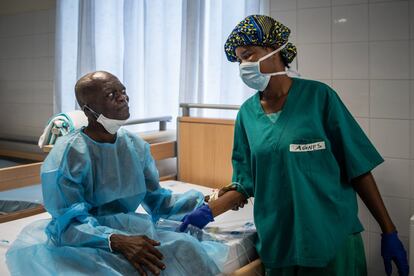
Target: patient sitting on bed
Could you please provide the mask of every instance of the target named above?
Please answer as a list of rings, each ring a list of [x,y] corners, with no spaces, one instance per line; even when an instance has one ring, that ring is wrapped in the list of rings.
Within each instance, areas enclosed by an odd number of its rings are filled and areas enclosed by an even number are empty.
[[[214,256],[205,250],[206,245],[187,234],[157,228],[155,223],[161,218],[180,221],[184,215],[203,204],[203,195],[195,191],[177,195],[159,186],[159,176],[148,144],[134,134],[119,128],[130,117],[126,88],[113,74],[99,71],[84,75],[75,85],[76,99],[88,118],[88,125],[59,139],[42,166],[41,173],[43,194],[45,207],[52,216],[51,220],[39,221],[26,227],[7,253],[7,263],[12,274],[27,275],[60,275],[64,274],[125,275],[150,272],[165,275],[213,275],[219,273],[218,263]],[[139,214],[134,212],[141,203],[148,214]],[[213,248],[210,242],[207,247]]]

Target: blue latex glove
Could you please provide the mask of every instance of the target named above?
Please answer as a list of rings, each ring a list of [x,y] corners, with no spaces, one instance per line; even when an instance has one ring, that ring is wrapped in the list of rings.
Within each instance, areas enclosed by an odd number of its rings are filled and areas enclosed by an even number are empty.
[[[408,262],[407,255],[402,243],[398,237],[397,232],[395,231],[388,234],[383,233],[381,243],[381,254],[384,260],[385,271],[387,275],[392,275],[392,265],[391,261],[394,261],[398,269],[399,276],[407,276],[409,273],[409,267]]]
[[[182,232],[186,231],[189,224],[193,225],[201,229],[205,227],[208,223],[214,221],[213,215],[208,205],[202,205],[202,206],[194,210],[188,214],[182,219],[183,223],[179,226],[179,231]]]

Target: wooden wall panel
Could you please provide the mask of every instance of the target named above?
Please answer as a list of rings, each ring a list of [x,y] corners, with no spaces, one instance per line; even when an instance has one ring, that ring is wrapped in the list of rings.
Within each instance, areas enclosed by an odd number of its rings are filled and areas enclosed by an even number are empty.
[[[164,159],[176,157],[176,142],[174,141],[170,141],[168,142],[164,142],[152,144],[150,146],[151,153],[155,161],[156,160],[162,160]]]
[[[16,166],[0,169],[0,191],[2,191],[19,188],[36,184],[40,184],[40,169],[42,162],[36,163]]]
[[[178,133],[178,180],[214,188],[219,188],[231,182],[232,171],[231,158],[233,144],[234,120],[214,119],[182,117],[179,118]]]

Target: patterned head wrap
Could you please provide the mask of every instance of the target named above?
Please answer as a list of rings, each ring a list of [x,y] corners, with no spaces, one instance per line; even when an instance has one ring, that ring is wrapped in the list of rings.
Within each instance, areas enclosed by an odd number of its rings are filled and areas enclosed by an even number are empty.
[[[224,49],[228,60],[232,62],[238,61],[235,52],[236,48],[242,46],[256,46],[278,48],[287,43],[286,47],[279,52],[287,63],[291,63],[296,56],[297,52],[296,47],[291,43],[287,41],[290,34],[290,29],[281,23],[268,16],[262,15],[251,15],[242,20],[234,29],[229,36],[224,46]]]

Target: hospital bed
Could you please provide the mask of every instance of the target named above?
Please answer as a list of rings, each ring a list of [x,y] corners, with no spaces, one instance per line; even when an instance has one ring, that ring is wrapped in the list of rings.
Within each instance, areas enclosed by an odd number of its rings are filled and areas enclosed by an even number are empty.
[[[0,223],[44,212],[44,209],[38,199],[41,195],[40,189],[33,187],[28,187],[41,182],[40,181],[39,173],[41,162],[46,157],[46,153],[33,151],[33,148],[36,143],[32,141],[13,139],[11,137],[0,139],[2,145],[0,149]],[[23,149],[18,150],[13,149],[17,144]],[[23,197],[20,199],[20,192],[15,191],[23,190]],[[27,200],[27,195],[31,195],[32,200]],[[31,150],[23,151],[30,148]],[[19,145],[23,143],[22,147]]]
[[[187,116],[177,118],[177,139],[175,139],[175,133],[167,130],[142,134],[141,136],[150,143],[152,155],[157,162],[161,162],[177,158],[177,174],[173,173],[161,176],[161,185],[177,192],[182,192],[189,189],[194,188],[206,194],[211,193],[211,188],[219,188],[229,183],[231,179],[231,154],[234,124],[234,120],[199,118]],[[218,239],[230,245],[229,257],[225,266],[225,273],[236,276],[264,275],[262,266],[254,247],[255,232],[251,227],[253,221],[252,206],[249,204],[239,212],[230,211],[216,218],[216,222],[209,225],[209,230],[213,235],[217,234],[217,230],[224,229],[228,236],[219,235]],[[24,226],[35,220],[49,217],[40,204],[37,209],[33,208],[8,215],[0,226],[0,252],[1,260],[0,275],[7,274],[7,270],[4,259],[7,248]],[[9,181],[4,181],[0,171],[0,201],[2,195],[13,194],[17,189],[26,191],[26,196],[34,196],[30,198],[25,197],[33,202],[35,197],[36,183],[40,183],[39,172],[41,163],[20,166],[9,171]],[[189,108],[200,108],[196,106],[181,104],[185,116]],[[196,185],[188,183],[198,183]]]
[[[38,179],[32,179],[31,175],[38,175],[38,163],[44,159],[44,154],[30,153],[13,150],[8,150],[0,148],[0,193],[5,190],[17,188],[28,183],[30,184]],[[14,212],[19,212],[23,209],[33,209],[26,214],[30,215],[43,210],[43,208],[34,202],[26,202],[19,205],[19,199],[13,200],[7,192],[4,197],[0,197],[0,222],[5,221],[8,216],[4,216],[7,209],[7,213]]]

